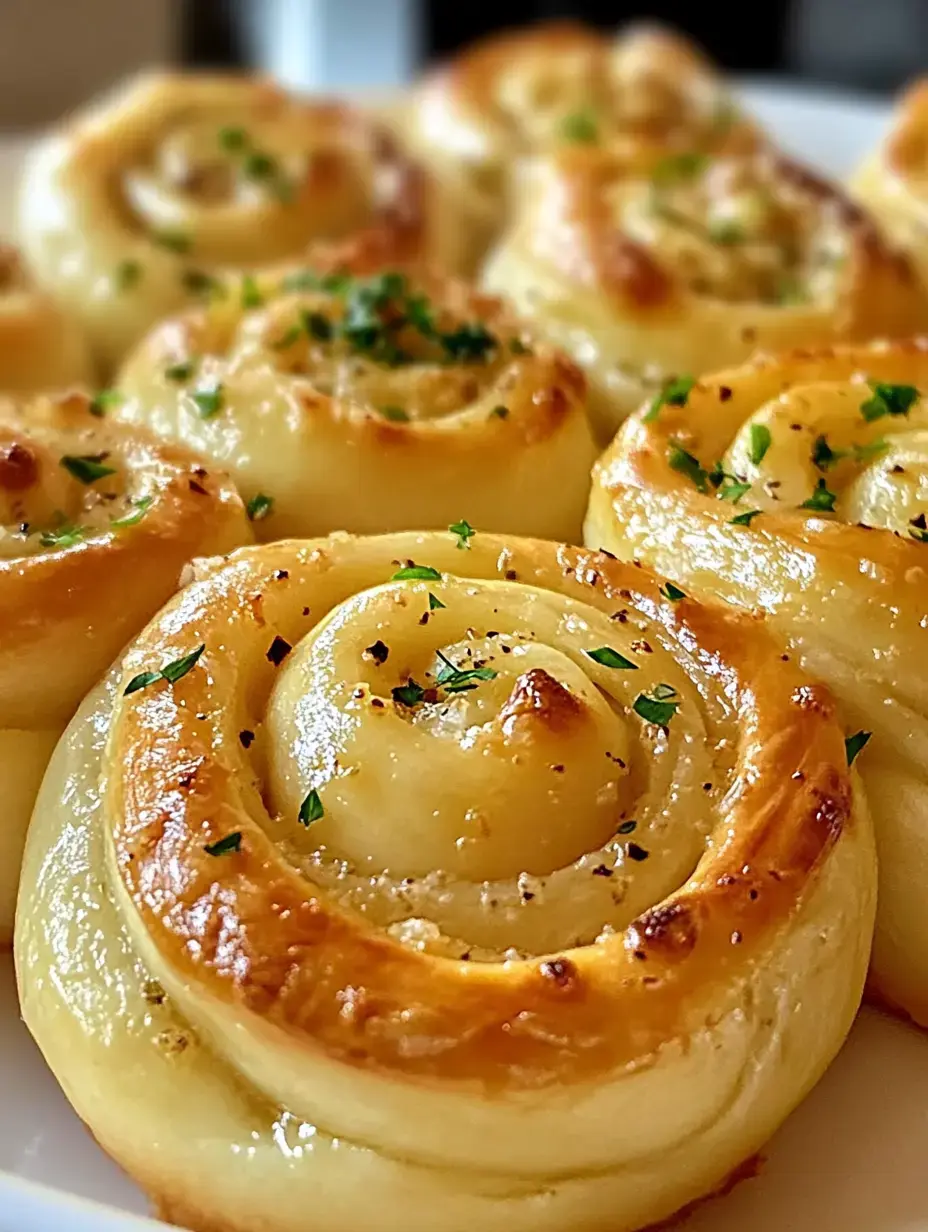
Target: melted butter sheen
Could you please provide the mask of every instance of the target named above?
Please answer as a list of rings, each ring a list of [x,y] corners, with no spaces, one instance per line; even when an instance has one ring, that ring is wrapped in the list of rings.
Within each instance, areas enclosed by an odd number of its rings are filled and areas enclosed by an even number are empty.
[[[17,941],[25,1020],[97,1138],[152,1194],[160,1214],[187,1227],[303,1232],[309,1207],[365,1232],[465,1232],[476,1224],[516,1232],[596,1232],[619,1211],[628,1230],[665,1216],[711,1188],[776,1127],[839,1047],[859,999],[872,915],[873,859],[865,815],[851,800],[840,735],[826,711],[795,706],[796,671],[768,672],[772,649],[760,629],[715,610],[668,606],[654,577],[598,555],[476,532],[463,549],[451,533],[264,545],[203,566],[90,698],[55,754],[31,831]],[[202,643],[206,650],[182,677],[124,694],[127,680]],[[834,829],[808,826],[812,793],[833,793]],[[675,700],[659,725],[638,713],[642,696]],[[413,563],[438,577],[394,578]]]

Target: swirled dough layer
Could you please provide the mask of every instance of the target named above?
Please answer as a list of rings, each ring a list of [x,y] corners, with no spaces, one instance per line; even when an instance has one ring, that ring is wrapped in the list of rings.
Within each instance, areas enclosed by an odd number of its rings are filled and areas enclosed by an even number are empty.
[[[643,169],[591,147],[572,149],[538,161],[527,172],[515,220],[487,264],[485,285],[507,296],[540,333],[575,357],[590,377],[592,411],[605,440],[643,399],[675,388],[677,381],[749,358],[756,350],[911,333],[928,322],[928,301],[908,261],[882,242],[869,218],[833,187],[782,156],[769,151],[726,157],[679,154]]]
[[[467,1232],[475,1226],[519,1232],[595,1232],[640,1228],[709,1192],[759,1147],[827,1066],[855,1015],[870,946],[875,876],[870,825],[827,690],[780,657],[756,621],[674,596],[653,576],[597,554],[536,541],[439,533],[268,544],[211,565],[154,620],[84,709],[55,754],[30,837],[18,922],[17,966],[24,1018],[94,1136],[150,1191],[161,1214],[199,1231]]]
[[[391,137],[368,117],[346,103],[299,99],[265,80],[210,75],[157,73],[138,78],[79,113],[38,145],[26,168],[20,194],[19,228],[25,249],[41,282],[84,324],[98,361],[109,371],[156,320],[216,291],[217,281],[228,270],[246,270],[300,255],[309,243],[366,229],[375,232],[405,256],[429,258],[456,267],[461,228],[454,206],[434,179],[408,159]]]
[[[160,442],[149,433],[110,422],[102,403],[76,393],[21,404],[0,403],[0,944],[9,943],[22,848],[32,806],[49,754],[75,709],[129,639],[175,590],[184,566],[191,557],[229,549],[251,539],[243,505],[226,477],[210,472],[185,450]]]
[[[532,341],[499,300],[436,273],[416,273],[386,262],[381,245],[356,242],[311,254],[309,266],[292,267],[229,283],[209,307],[165,322],[130,356],[117,381],[123,397],[118,415],[194,448],[231,472],[256,518],[255,527],[262,540],[345,529],[356,532],[447,526],[465,517],[478,528],[578,541],[596,452],[586,410],[586,381],[574,363],[548,345]]]
[[[872,971],[872,985],[879,996],[928,1026],[928,673],[928,399],[928,340],[798,352],[702,378],[679,405],[665,405],[630,420],[597,467],[586,527],[587,541],[660,569],[695,597],[717,596],[765,617],[803,667],[829,683],[839,700],[852,755],[870,733],[872,738],[858,755],[873,810],[881,856],[879,908]]]
[[[403,132],[454,193],[474,223],[475,234],[487,241],[498,231],[512,205],[513,169],[524,156],[573,144],[609,149],[642,167],[673,153],[748,150],[760,142],[756,126],[740,112],[723,80],[692,44],[672,32],[644,25],[629,27],[612,40],[580,23],[563,21],[495,35],[476,44],[425,78],[400,112]]]

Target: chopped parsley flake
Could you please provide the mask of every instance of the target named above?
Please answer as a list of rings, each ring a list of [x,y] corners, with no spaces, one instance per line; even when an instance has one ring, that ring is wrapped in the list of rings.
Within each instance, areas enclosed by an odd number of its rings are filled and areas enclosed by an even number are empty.
[[[469,541],[476,533],[475,529],[468,523],[465,518],[448,526],[448,531],[457,537],[456,547],[460,549],[466,549],[470,546]]]
[[[193,392],[191,396],[199,411],[201,418],[210,419],[220,412],[223,407],[223,388],[221,382],[217,381],[212,384],[199,387]]]
[[[696,383],[695,378],[685,375],[671,379],[665,384],[660,392],[652,400],[648,410],[644,416],[644,422],[651,422],[657,419],[661,409],[664,405],[685,406],[691,391]]]
[[[129,695],[162,680],[172,684],[179,680],[191,670],[205,651],[205,644],[201,644],[195,650],[155,671],[149,671],[141,673],[132,678],[124,690],[124,695]]]
[[[82,484],[89,485],[102,478],[116,473],[115,468],[105,465],[103,459],[108,455],[104,454],[74,456],[66,455],[61,458],[60,465]]]
[[[727,480],[721,487],[717,494],[719,499],[731,502],[733,504],[737,504],[746,493],[751,490],[751,484],[742,481],[734,480]]]
[[[679,708],[680,704],[676,690],[668,684],[657,684],[650,694],[642,693],[636,699],[633,705],[633,710],[645,721],[665,728]]]
[[[378,409],[382,417],[392,422],[410,422],[410,417],[407,411],[402,407],[393,405],[389,405]]]
[[[657,163],[652,174],[652,179],[656,184],[665,185],[694,178],[707,167],[709,160],[706,155],[698,152],[686,152],[666,157]]]
[[[747,510],[729,519],[729,524],[741,526],[750,526],[752,522],[762,511],[758,509]]]
[[[435,595],[430,591],[428,595],[429,605],[429,610],[432,611],[446,608],[446,605]]]
[[[700,492],[707,492],[707,483],[708,475],[695,456],[687,451],[677,441],[671,441],[668,449],[667,458],[670,467],[690,480]]]
[[[909,534],[913,539],[924,543],[928,542],[928,521],[924,511],[909,521]]]
[[[127,259],[120,262],[116,268],[115,277],[115,282],[119,291],[126,291],[137,285],[141,278],[143,266],[136,260]]]
[[[134,507],[131,513],[125,515],[112,521],[111,525],[116,528],[128,528],[137,525],[145,515],[153,503],[154,499],[151,495],[134,501],[132,503]]]
[[[392,688],[392,697],[395,703],[411,708],[419,704],[423,699],[427,691],[410,676],[406,685]]]
[[[424,580],[441,581],[441,572],[430,566],[413,564],[401,568],[392,575],[390,581],[407,580]]]
[[[872,733],[861,730],[850,736],[845,739],[845,744],[847,765],[851,766],[856,758],[870,740]]]
[[[298,817],[299,823],[307,827],[313,822],[323,818],[324,810],[317,789],[311,789],[303,801],[299,811]]]
[[[220,148],[229,152],[234,152],[244,149],[248,141],[247,133],[243,127],[226,126],[219,129],[218,138]]]
[[[218,840],[214,843],[205,845],[204,850],[209,856],[218,857],[239,852],[241,848],[242,835],[240,831],[235,831]]]
[[[685,592],[670,581],[661,586],[659,593],[670,602],[677,602],[687,597]]]
[[[866,421],[871,422],[885,416],[905,416],[920,396],[917,388],[911,385],[875,382],[870,384],[872,396],[861,404],[860,411]]]
[[[487,667],[464,669],[458,668],[438,650],[437,655],[443,665],[436,679],[437,685],[445,689],[449,693],[455,693],[472,690],[477,687],[477,683],[494,679],[498,674],[494,669]]]
[[[240,300],[242,308],[247,309],[261,307],[264,301],[256,278],[250,274],[244,274],[241,283]]]
[[[491,412],[491,417],[494,417],[504,419],[508,418],[509,414],[509,408],[504,405],[496,405]]]
[[[819,478],[816,488],[811,497],[801,504],[800,508],[814,511],[827,512],[833,512],[837,495],[828,489],[827,484],[824,478]]]
[[[152,241],[157,245],[178,254],[186,253],[190,247],[190,238],[185,233],[174,230],[155,231],[152,236]]]
[[[772,441],[770,429],[764,425],[755,423],[750,425],[749,434],[750,439],[749,456],[752,463],[757,466],[762,462],[771,445]]]
[[[743,227],[732,219],[719,218],[710,221],[707,229],[709,237],[713,242],[724,245],[733,245],[742,242],[745,238],[745,232]]]
[[[246,503],[246,510],[249,520],[254,521],[261,521],[268,517],[272,511],[274,503],[274,499],[266,494],[259,492]]]
[[[110,407],[119,405],[125,400],[125,396],[117,390],[102,390],[97,392],[89,402],[88,409],[91,414],[98,418],[102,418]]]
[[[587,656],[595,662],[605,667],[618,670],[638,670],[638,665],[608,646],[603,646],[598,648],[584,651]]]
[[[167,379],[178,383],[182,383],[190,379],[195,370],[195,364],[193,360],[185,360],[169,366],[164,370],[164,374]]]
[[[77,525],[65,522],[53,530],[44,531],[40,536],[40,542],[43,547],[51,547],[64,548],[74,546],[83,541],[85,532],[83,528]]]
[[[561,135],[564,140],[577,143],[596,143],[599,138],[599,126],[595,114],[588,110],[583,110],[566,115],[562,121],[560,128]]]

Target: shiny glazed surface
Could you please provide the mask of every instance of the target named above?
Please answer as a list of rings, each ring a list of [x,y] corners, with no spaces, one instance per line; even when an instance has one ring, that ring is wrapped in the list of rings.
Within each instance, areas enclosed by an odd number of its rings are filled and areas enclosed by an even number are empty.
[[[347,102],[302,101],[266,80],[217,75],[156,73],[140,77],[74,116],[36,147],[27,164],[20,191],[19,228],[25,249],[38,277],[85,326],[98,361],[108,373],[156,320],[210,294],[216,276],[299,256],[309,243],[369,228],[390,238],[407,253],[457,265],[459,238],[454,207],[428,175],[412,164],[385,130]]]
[[[547,344],[534,342],[498,299],[437,273],[414,272],[380,243],[356,241],[310,252],[305,265],[278,268],[255,278],[231,280],[209,306],[162,323],[129,358],[117,380],[125,397],[117,414],[195,449],[230,470],[246,500],[270,499],[255,527],[261,539],[322,534],[338,529],[360,532],[447,526],[465,516],[482,529],[579,541],[596,451],[586,413],[586,382],[574,364]]]
[[[642,168],[596,146],[576,146],[535,162],[526,170],[516,216],[487,264],[483,278],[489,290],[504,291],[539,332],[573,356],[589,375],[593,416],[605,441],[629,412],[672,380],[745,360],[758,350],[912,333],[928,321],[928,301],[909,262],[881,240],[872,222],[835,187],[771,150],[720,157],[680,154]]]
[[[661,570],[696,597],[711,594],[765,616],[806,669],[827,682],[839,700],[845,730],[873,732],[858,761],[875,819],[881,858],[879,907],[872,973],[874,990],[884,1000],[928,1025],[928,924],[923,889],[928,871],[928,814],[924,805],[928,754],[928,678],[923,670],[928,646],[928,546],[925,533],[928,421],[928,342],[916,342],[800,351],[705,377],[694,386],[683,406],[664,405],[651,417],[646,407],[628,422],[597,466],[585,533],[587,541]]]
[[[77,323],[65,315],[49,295],[37,287],[16,249],[0,243],[0,391],[7,394],[20,394],[61,388],[73,384],[92,381],[93,372],[88,345]]]
[[[780,656],[750,619],[661,596],[658,580],[599,554],[476,533],[464,548],[451,533],[266,545],[210,565],[146,630],[61,743],[36,813],[20,912],[17,960],[25,1019],[72,1101],[100,1141],[153,1195],[165,1214],[198,1229],[414,1228],[635,1229],[714,1188],[762,1143],[830,1061],[855,1013],[869,944],[874,874],[870,830],[827,693]],[[122,697],[127,681],[202,644],[205,653],[173,686],[161,680]]]
[[[206,469],[188,452],[161,442],[148,433],[110,422],[104,410],[85,395],[76,393],[0,405],[0,941],[9,942],[22,845],[35,793],[52,748],[83,697],[109,667],[114,657],[175,589],[184,565],[192,556],[230,549],[251,539],[243,505],[227,479]]]

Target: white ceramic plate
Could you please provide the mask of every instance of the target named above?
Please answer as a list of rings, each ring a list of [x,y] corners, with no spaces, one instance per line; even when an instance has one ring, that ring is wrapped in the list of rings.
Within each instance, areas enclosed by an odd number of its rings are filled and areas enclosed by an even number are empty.
[[[864,1010],[841,1056],[814,1092],[771,1143],[760,1175],[723,1199],[710,1203],[680,1226],[694,1232],[928,1232],[928,1037],[873,1012]],[[140,1232],[165,1227],[144,1219],[146,1200],[96,1146],[66,1103],[19,1020],[9,961],[0,960],[0,1232]],[[886,121],[886,108],[864,100],[832,93],[754,84],[744,90],[751,106],[785,146],[811,164],[842,177],[879,136]],[[0,143],[0,233],[10,232],[12,186],[25,143]]]

